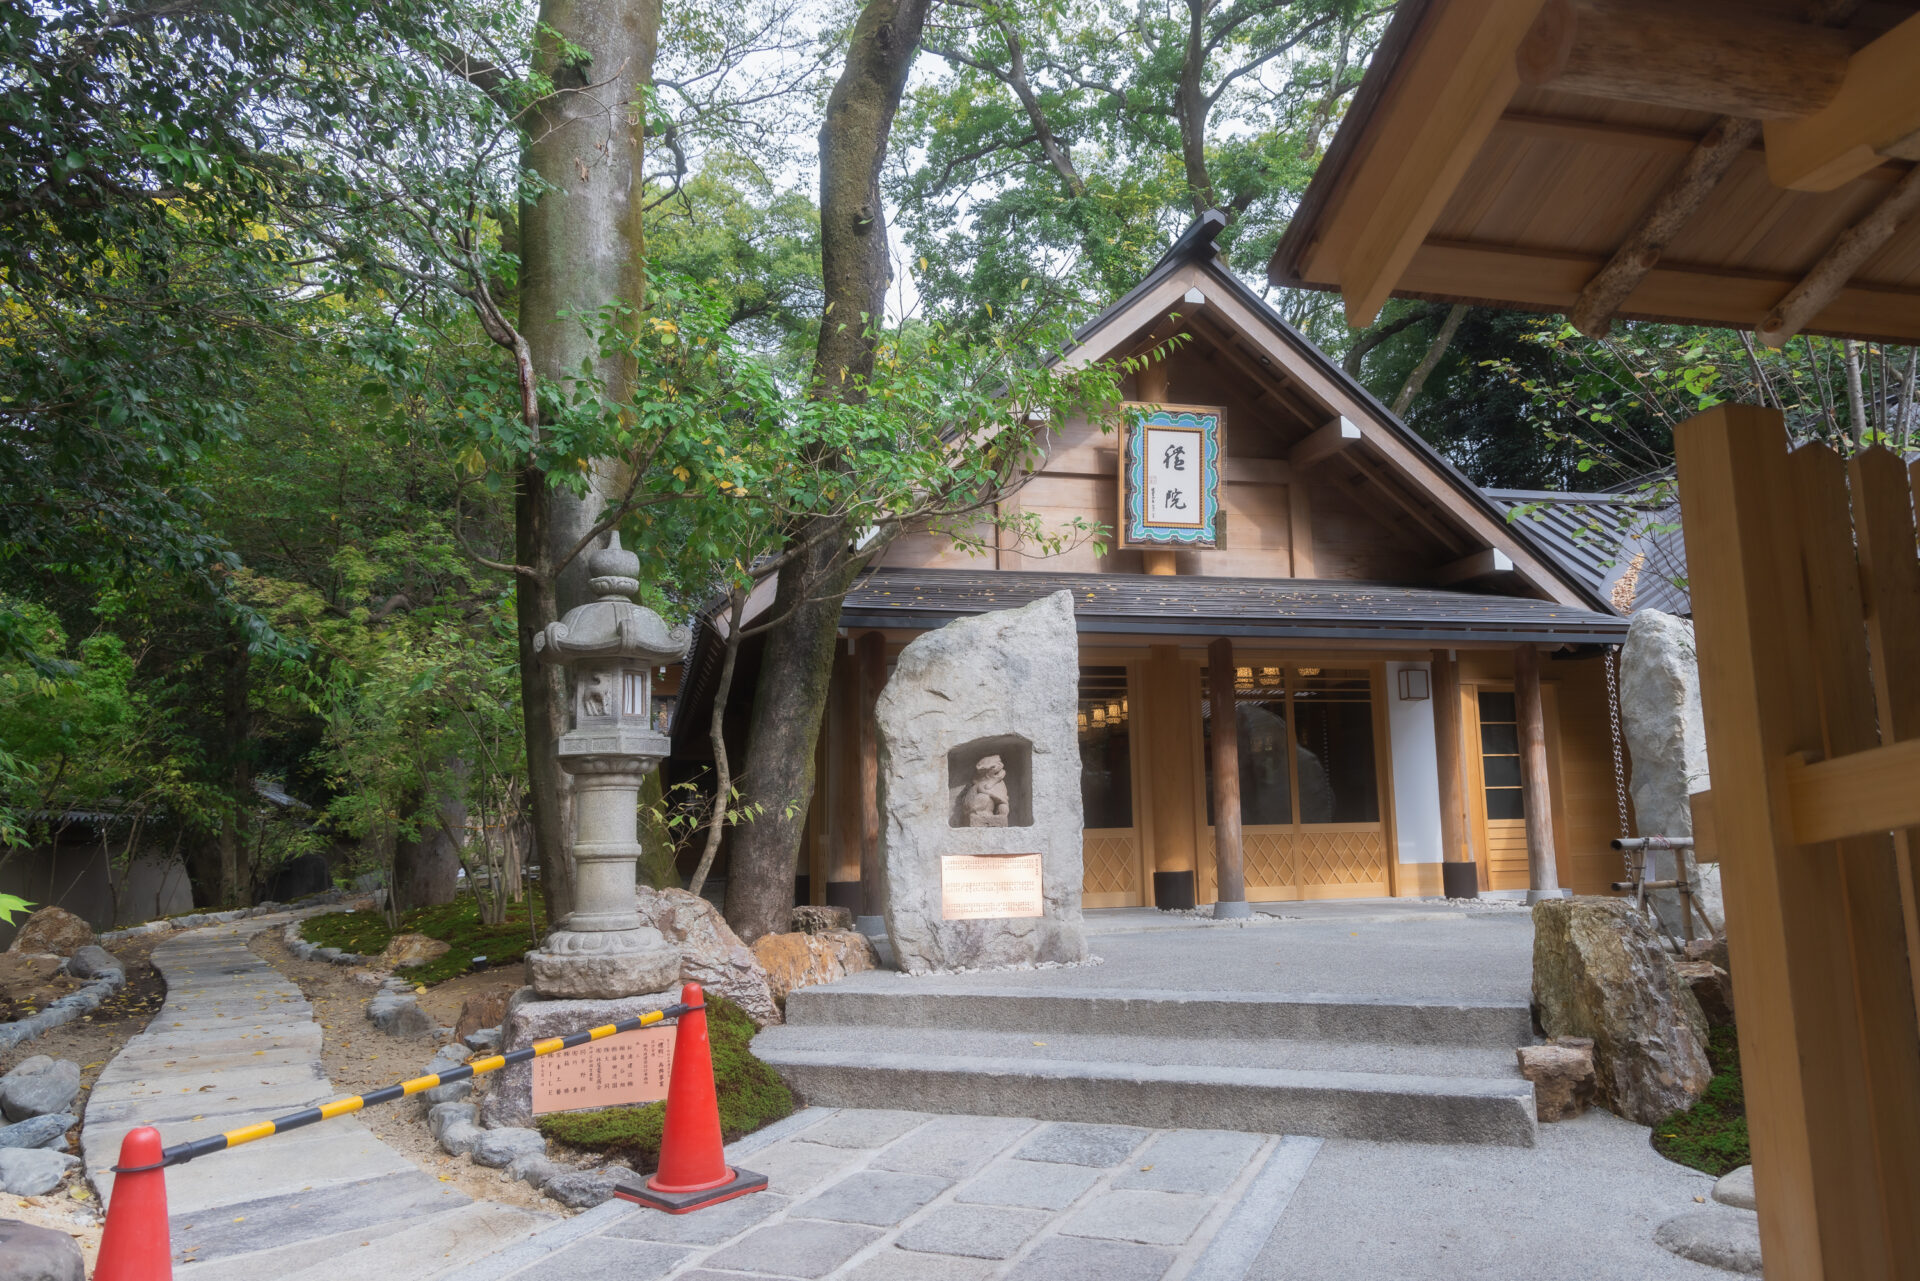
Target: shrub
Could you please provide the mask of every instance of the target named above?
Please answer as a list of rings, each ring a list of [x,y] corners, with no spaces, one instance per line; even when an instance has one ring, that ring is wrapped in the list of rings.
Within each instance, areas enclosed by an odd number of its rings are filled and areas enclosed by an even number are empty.
[[[1713,1030],[1707,1049],[1714,1074],[1703,1096],[1688,1110],[1674,1113],[1652,1129],[1651,1143],[1666,1158],[1717,1177],[1751,1162],[1736,1030],[1730,1026]]]
[[[520,904],[510,904],[505,923],[494,927],[481,922],[477,900],[463,893],[450,904],[417,909],[402,916],[398,928],[389,927],[379,912],[330,913],[306,918],[300,936],[317,946],[330,946],[365,955],[379,954],[396,933],[419,933],[448,943],[451,949],[437,960],[398,970],[400,976],[421,984],[434,984],[469,972],[474,955],[487,955],[490,964],[509,964],[520,959],[534,943],[529,926],[532,896]]]
[[[748,1046],[756,1028],[740,1007],[711,993],[706,998],[708,1026],[723,1139],[728,1143],[793,1113],[795,1101],[786,1085],[770,1067],[752,1055]],[[549,1140],[591,1152],[609,1155],[641,1173],[657,1170],[665,1111],[664,1102],[638,1107],[618,1107],[547,1115],[538,1119],[538,1128]]]

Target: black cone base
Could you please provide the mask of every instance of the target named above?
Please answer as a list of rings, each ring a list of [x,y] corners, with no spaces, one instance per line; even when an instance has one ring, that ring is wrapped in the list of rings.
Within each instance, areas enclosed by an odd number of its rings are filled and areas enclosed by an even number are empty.
[[[614,1185],[616,1197],[674,1214],[682,1214],[766,1189],[769,1177],[746,1170],[734,1168],[731,1181],[717,1187],[697,1191],[674,1193],[659,1192],[645,1186],[636,1188],[621,1184]]]

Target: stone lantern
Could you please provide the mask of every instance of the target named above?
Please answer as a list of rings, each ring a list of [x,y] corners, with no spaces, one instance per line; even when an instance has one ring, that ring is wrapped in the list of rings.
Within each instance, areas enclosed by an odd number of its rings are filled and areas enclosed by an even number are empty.
[[[669,740],[651,727],[651,668],[683,658],[690,638],[685,627],[670,630],[657,613],[633,601],[639,587],[639,557],[621,548],[616,531],[607,548],[593,552],[588,560],[589,584],[597,599],[573,609],[535,638],[534,649],[543,661],[564,664],[573,678],[572,728],[558,740],[559,763],[573,778],[574,909],[539,949],[526,955],[528,978],[542,998],[617,998],[665,990],[680,981],[680,952],[638,916],[636,901],[638,793],[643,780],[669,752]]]

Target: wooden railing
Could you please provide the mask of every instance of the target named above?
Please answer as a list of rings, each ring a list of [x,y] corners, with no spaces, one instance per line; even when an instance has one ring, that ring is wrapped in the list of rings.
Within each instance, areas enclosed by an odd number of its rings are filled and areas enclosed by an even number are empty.
[[[1865,1281],[1920,1277],[1920,918],[1916,915],[1914,851],[1920,840],[1920,573],[1912,505],[1916,476],[1884,448],[1845,459],[1824,444],[1791,450],[1779,412],[1727,404],[1681,425],[1676,442],[1712,789],[1697,799],[1698,837],[1720,858],[1731,961],[1738,974],[1738,1024],[1765,1268],[1770,1281]]]

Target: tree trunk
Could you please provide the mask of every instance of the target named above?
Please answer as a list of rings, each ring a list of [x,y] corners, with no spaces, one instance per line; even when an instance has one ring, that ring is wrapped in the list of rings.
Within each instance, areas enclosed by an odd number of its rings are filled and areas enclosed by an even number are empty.
[[[1182,159],[1193,202],[1196,218],[1219,206],[1206,161],[1206,126],[1210,109],[1203,86],[1207,55],[1204,39],[1204,23],[1207,5],[1201,0],[1188,0],[1189,27],[1180,80],[1177,90],[1176,112],[1181,138]]]
[[[832,530],[781,569],[774,610],[784,621],[769,635],[758,680],[742,783],[742,799],[756,816],[734,832],[725,916],[747,941],[787,928],[808,797],[812,791],[815,747],[827,694],[842,597],[862,561],[848,550],[845,530]],[[822,265],[826,310],[816,350],[815,395],[852,399],[873,366],[874,344],[867,326],[879,324],[890,270],[879,176],[904,84],[921,38],[930,0],[868,0],[855,26],[844,70],[831,94],[820,134]],[[798,538],[819,531],[803,528]]]
[[[1391,408],[1396,417],[1404,415],[1450,345],[1469,308],[1466,304],[1455,304],[1450,308],[1433,341],[1394,399]]]
[[[453,791],[446,791],[436,800],[437,816],[420,818],[417,837],[396,837],[392,891],[399,912],[451,903],[457,893],[460,852],[454,834],[466,831],[467,811],[464,799]],[[461,762],[452,762],[454,769],[464,768]]]
[[[1869,424],[1866,400],[1862,384],[1862,371],[1859,344],[1852,339],[1843,340],[1844,366],[1853,445],[1857,450],[1865,447]]]
[[[564,387],[588,366],[613,400],[632,395],[633,361],[625,356],[603,356],[600,342],[581,319],[616,303],[638,308],[644,301],[641,164],[644,90],[651,83],[660,14],[660,0],[541,0],[534,71],[550,79],[556,91],[531,111],[522,160],[551,187],[520,211],[519,329],[526,339],[538,377]],[[518,618],[535,850],[549,920],[556,925],[571,908],[572,875],[567,852],[571,790],[553,755],[556,739],[566,726],[565,676],[542,670],[530,648],[533,634],[587,598],[585,556],[560,564],[597,520],[619,477],[612,463],[595,465],[585,496],[554,487],[536,470],[523,472],[517,509],[521,561],[551,578],[535,590],[520,583]]]
[[[219,858],[219,905],[229,908],[246,905],[247,889],[242,876],[246,821],[255,803],[251,741],[250,676],[251,654],[244,637],[234,642],[222,679],[222,708],[223,736],[228,757],[227,784],[230,808],[222,819],[218,840]]]

